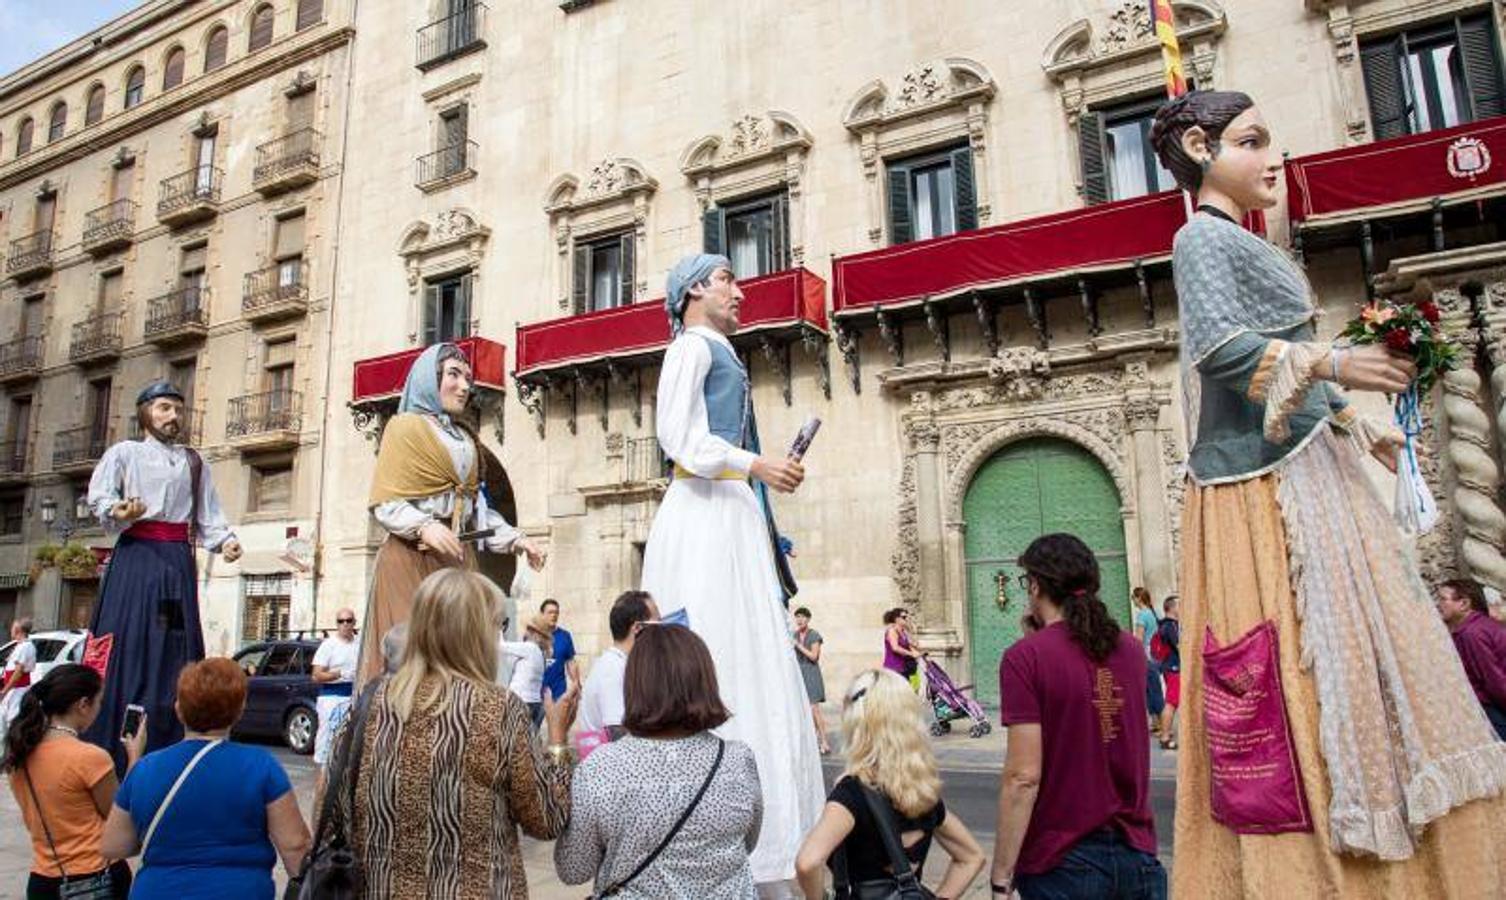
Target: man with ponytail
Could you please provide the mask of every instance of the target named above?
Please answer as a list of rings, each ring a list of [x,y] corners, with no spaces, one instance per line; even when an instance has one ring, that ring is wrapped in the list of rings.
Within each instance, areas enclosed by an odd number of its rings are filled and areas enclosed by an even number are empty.
[[[6,735],[3,766],[32,841],[33,857],[26,893],[28,900],[59,897],[65,881],[73,890],[92,882],[115,898],[127,898],[133,875],[125,861],[108,861],[101,853],[102,830],[118,786],[110,754],[78,737],[99,715],[103,690],[102,678],[90,667],[65,663],[51,670],[22,697],[19,713]],[[146,733],[144,726],[122,744],[130,767],[142,756]]]
[[[1041,628],[1007,649],[1000,666],[1001,719],[1008,731],[1005,765],[1000,787],[992,885],[994,897],[1010,897],[1016,889],[1022,898],[1081,897],[1162,900],[1167,896],[1167,875],[1155,856],[1157,844],[1149,799],[1149,734],[1145,696],[1147,663],[1142,643],[1118,626],[1099,597],[1100,578],[1097,560],[1084,542],[1069,534],[1048,534],[1033,541],[1019,559],[1020,577]]]

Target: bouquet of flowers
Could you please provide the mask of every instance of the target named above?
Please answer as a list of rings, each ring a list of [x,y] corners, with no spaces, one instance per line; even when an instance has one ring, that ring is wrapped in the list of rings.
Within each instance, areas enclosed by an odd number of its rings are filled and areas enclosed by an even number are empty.
[[[1397,461],[1397,483],[1392,515],[1405,533],[1426,534],[1439,520],[1436,503],[1419,469],[1414,443],[1422,428],[1420,400],[1444,373],[1456,367],[1459,348],[1444,335],[1439,325],[1441,312],[1430,299],[1414,303],[1374,302],[1364,307],[1359,316],[1347,324],[1339,336],[1352,345],[1382,343],[1394,351],[1411,355],[1417,364],[1417,376],[1405,392],[1395,398],[1394,405],[1395,421],[1405,436],[1405,442]]]
[[[1417,363],[1418,375],[1414,386],[1419,394],[1426,394],[1442,375],[1457,365],[1458,347],[1444,336],[1439,326],[1440,313],[1436,304],[1428,299],[1417,303],[1374,302],[1364,307],[1359,316],[1348,323],[1339,335],[1353,345],[1383,343],[1392,350],[1411,355]]]

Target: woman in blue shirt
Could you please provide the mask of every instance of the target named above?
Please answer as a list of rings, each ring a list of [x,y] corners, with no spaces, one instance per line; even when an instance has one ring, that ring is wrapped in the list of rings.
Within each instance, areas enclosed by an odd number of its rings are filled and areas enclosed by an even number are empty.
[[[104,833],[102,851],[110,858],[143,857],[131,893],[132,900],[183,900],[230,897],[269,900],[274,896],[272,869],[279,855],[290,876],[296,876],[311,841],[289,779],[279,764],[265,749],[226,742],[226,737],[245,707],[247,677],[232,660],[216,658],[185,666],[177,682],[177,712],[186,729],[183,741],[143,757],[119,788]],[[193,766],[169,801],[168,794],[189,765]],[[167,806],[152,830],[152,822],[166,802]]]

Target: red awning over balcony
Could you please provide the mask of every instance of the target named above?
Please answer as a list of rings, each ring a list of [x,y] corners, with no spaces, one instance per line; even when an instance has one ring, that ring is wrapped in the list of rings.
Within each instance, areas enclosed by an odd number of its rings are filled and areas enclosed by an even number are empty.
[[[516,339],[518,356],[516,373],[519,377],[540,372],[607,360],[618,360],[660,353],[671,338],[662,298],[627,306],[555,319],[518,327]],[[809,327],[824,332],[827,326],[825,307],[826,282],[807,270],[798,268],[739,282],[745,297],[741,312],[740,334],[772,329]]]
[[[396,398],[400,395],[409,369],[425,348],[415,348],[404,351],[358,361],[354,367],[353,403],[365,403]],[[505,389],[505,346],[483,338],[473,337],[455,342],[471,361],[476,388]]]
[[[1186,220],[1181,192],[1165,192],[912,243],[836,258],[833,264],[835,314],[924,302],[972,290],[1168,259],[1174,234]]]
[[[1506,116],[1470,124],[1289,159],[1286,163],[1289,215],[1292,223],[1314,225],[1357,218],[1416,211],[1427,207],[1435,198],[1455,202],[1506,193]]]

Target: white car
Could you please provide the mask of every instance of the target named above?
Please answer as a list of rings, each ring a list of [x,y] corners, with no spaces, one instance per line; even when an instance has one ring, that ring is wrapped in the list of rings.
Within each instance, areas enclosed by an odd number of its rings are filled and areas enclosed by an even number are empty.
[[[64,663],[82,663],[88,632],[82,629],[35,632],[29,639],[36,646],[38,662],[31,676],[32,683],[38,681],[57,665]],[[17,642],[9,641],[0,646],[0,671],[7,662]]]

